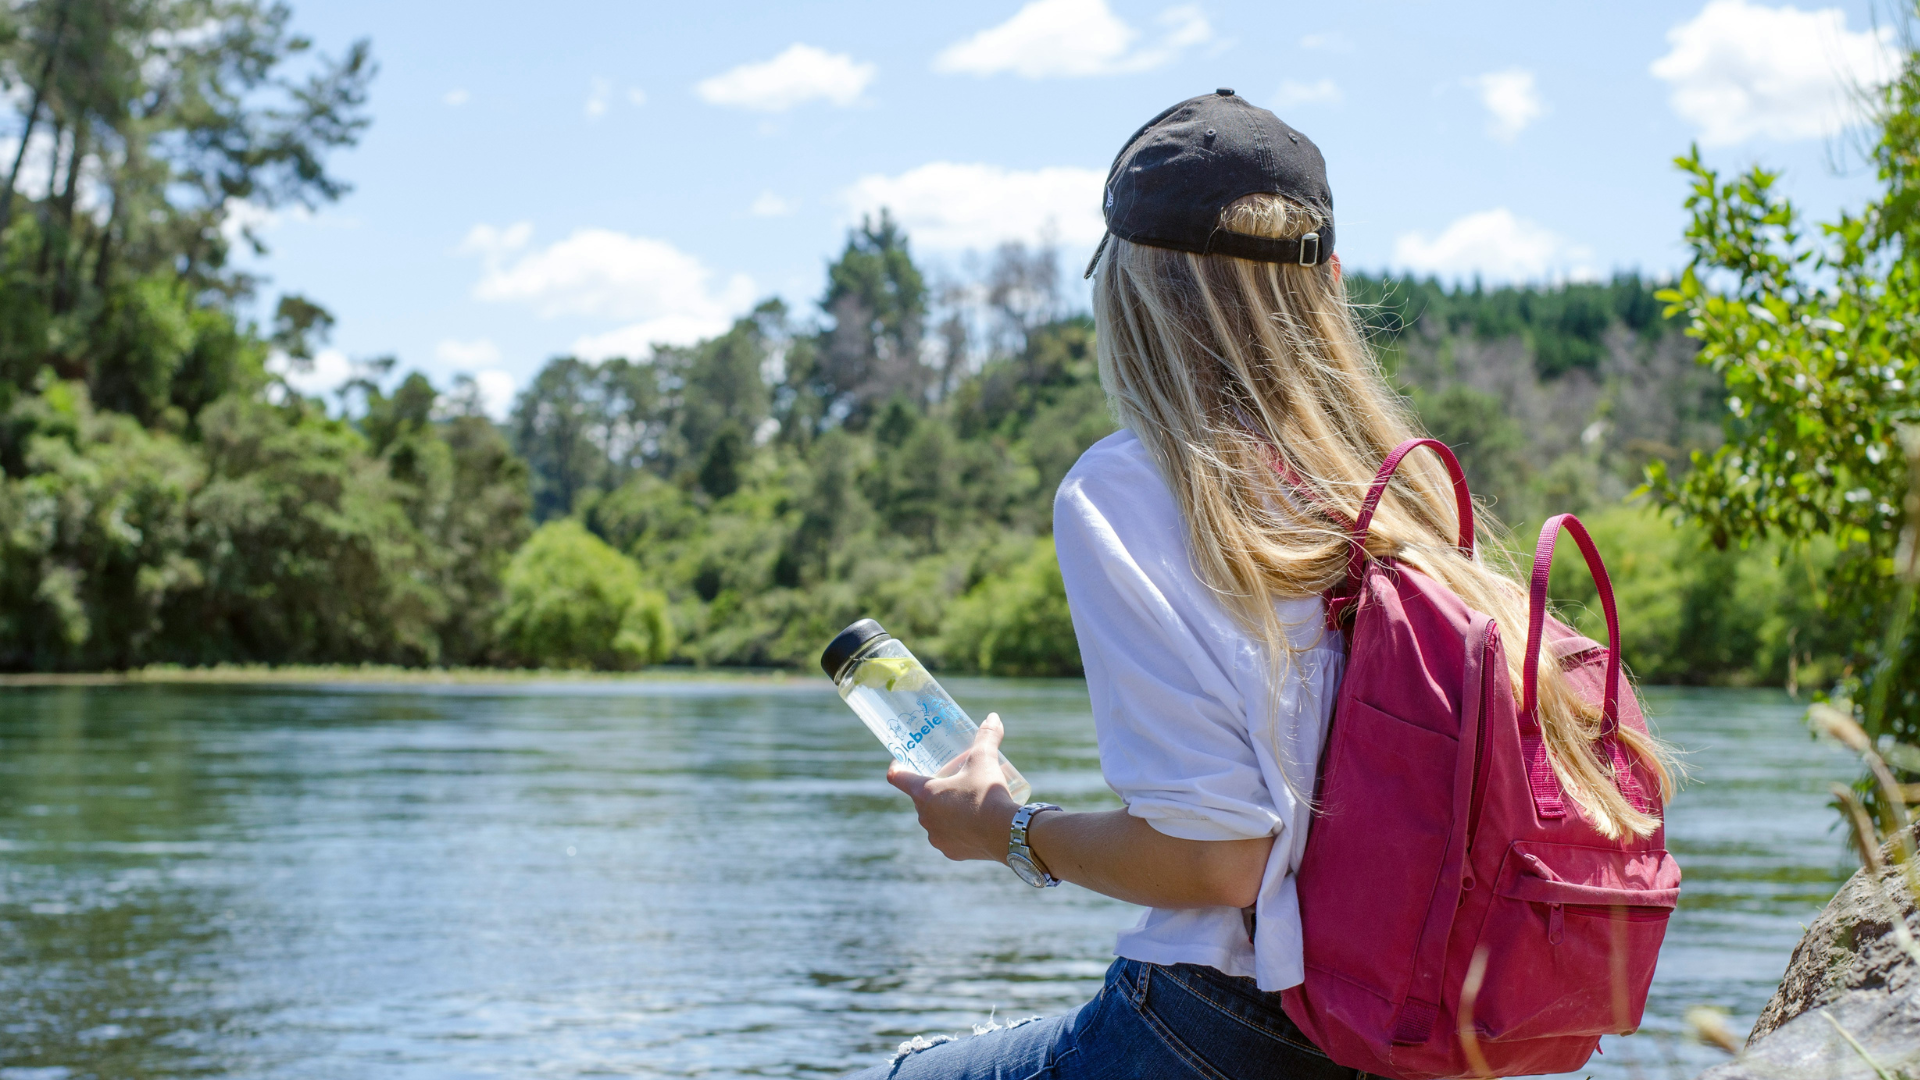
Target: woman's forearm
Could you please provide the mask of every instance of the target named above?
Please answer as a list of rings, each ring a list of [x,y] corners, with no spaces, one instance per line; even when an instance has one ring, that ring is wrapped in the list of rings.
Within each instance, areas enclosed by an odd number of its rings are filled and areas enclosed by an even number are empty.
[[[1046,811],[1031,817],[1027,845],[1055,877],[1128,902],[1155,907],[1247,907],[1258,897],[1273,837],[1199,842],[1167,836],[1123,810],[1088,813]],[[997,714],[989,714],[962,760],[938,777],[919,776],[896,762],[889,767],[887,780],[912,798],[930,843],[950,859],[1006,861],[1010,824],[1018,807],[1008,791],[997,752],[1004,729]]]
[[[1123,809],[1096,813],[1045,812],[1035,816],[1029,825],[1028,846],[1054,876],[1100,893],[1139,905],[1169,908],[1253,905],[1258,894],[1273,841],[1272,836],[1237,840],[1201,841],[1169,837]]]

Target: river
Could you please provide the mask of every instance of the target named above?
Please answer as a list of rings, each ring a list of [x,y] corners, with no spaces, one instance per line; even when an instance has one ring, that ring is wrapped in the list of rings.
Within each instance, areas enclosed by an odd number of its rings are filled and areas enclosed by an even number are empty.
[[[821,680],[786,683],[645,682],[463,687],[109,687],[0,690],[0,1080],[105,1078],[830,1077],[878,1061],[908,1036],[1070,1008],[1092,993],[1134,909],[1073,887],[1033,891],[997,864],[950,864],[925,845],[906,800],[881,781],[885,754]],[[1600,1080],[1679,1080],[1717,1059],[1682,1036],[1680,1017],[1693,1004],[1720,1005],[1744,1031],[1770,994],[1794,943],[1848,869],[1825,786],[1854,772],[1844,752],[1808,741],[1797,704],[1773,692],[1649,690],[1657,730],[1686,750],[1693,779],[1670,809],[1669,840],[1687,875],[1640,1034],[1608,1041],[1583,1075]],[[1117,805],[1100,779],[1083,684],[1073,681],[954,680],[949,685],[976,717],[997,708],[1009,722],[1006,750],[1043,798],[1083,810]]]

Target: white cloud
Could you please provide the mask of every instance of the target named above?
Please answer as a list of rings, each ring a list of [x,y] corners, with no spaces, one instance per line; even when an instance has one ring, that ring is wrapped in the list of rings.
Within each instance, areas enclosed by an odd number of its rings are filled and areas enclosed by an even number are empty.
[[[754,297],[754,283],[744,275],[735,275],[719,288],[712,285],[713,272],[696,258],[663,241],[601,229],[582,229],[546,248],[528,249],[532,227],[522,223],[504,228],[478,224],[470,232],[460,251],[482,257],[483,272],[472,293],[481,302],[528,304],[543,318],[578,316],[621,321],[627,326],[582,338],[575,346],[584,357],[642,353],[653,343],[685,343],[724,331]]]
[[[530,241],[532,233],[532,223],[522,221],[503,228],[482,223],[474,225],[456,250],[461,254],[478,255],[491,262],[499,260],[525,246]]]
[[[501,356],[496,344],[485,338],[470,341],[444,339],[437,343],[434,353],[437,359],[455,368],[470,369],[483,367],[497,363]]]
[[[600,76],[591,80],[589,95],[584,105],[584,113],[590,118],[598,118],[604,115],[609,109],[613,87],[611,81]]]
[[[467,103],[470,99],[470,92],[463,88],[455,88],[447,91],[442,97],[443,103],[451,107],[458,107]]]
[[[220,231],[227,244],[238,246],[249,236],[259,242],[268,233],[290,222],[317,224],[335,227],[358,227],[357,219],[319,215],[306,207],[296,204],[281,211],[246,200],[230,196],[224,200]],[[91,201],[87,185],[83,183],[78,203],[86,209]],[[91,179],[83,170],[82,181]]]
[[[1299,44],[1302,49],[1335,52],[1346,52],[1352,47],[1344,36],[1336,32],[1321,32],[1307,35],[1301,38]]]
[[[752,215],[762,217],[772,217],[785,216],[794,212],[796,208],[795,202],[768,190],[762,192],[750,206],[749,211]]]
[[[1322,79],[1310,84],[1302,83],[1291,80],[1284,81],[1275,95],[1275,107],[1282,108],[1304,104],[1316,103],[1337,104],[1343,100],[1343,94],[1331,79]]]
[[[1461,278],[1477,275],[1493,281],[1532,280],[1562,278],[1584,279],[1596,276],[1589,264],[1592,252],[1535,223],[1518,218],[1504,207],[1465,215],[1450,224],[1435,238],[1420,232],[1405,233],[1396,240],[1392,262],[1399,268],[1446,278]]]
[[[491,340],[481,338],[468,341],[444,338],[435,345],[435,358],[471,380],[482,410],[495,420],[504,420],[510,411],[518,382],[513,374],[493,366],[499,363],[501,355],[499,349]]]
[[[696,84],[695,91],[706,103],[769,112],[781,112],[809,101],[822,100],[844,107],[856,103],[877,72],[874,64],[856,62],[846,54],[832,54],[816,47],[797,43],[766,62],[744,64]]]
[[[271,353],[266,362],[268,372],[280,375],[291,388],[305,396],[326,396],[355,376],[354,366],[344,353],[337,349],[321,349],[311,360],[303,364],[277,350]]]
[[[1481,75],[1469,81],[1477,89],[1482,103],[1489,112],[1488,135],[1503,142],[1512,142],[1524,128],[1544,114],[1548,110],[1539,93],[1533,72],[1514,68]]]
[[[646,93],[640,87],[629,87],[624,94],[630,105],[637,108],[645,105],[648,99]]]
[[[1669,52],[1651,64],[1650,73],[1671,85],[1671,108],[1698,128],[1703,144],[1732,145],[1757,136],[1792,140],[1833,135],[1860,116],[1853,89],[1884,84],[1900,65],[1892,27],[1849,32],[1844,11],[1834,7],[1808,12],[1792,7],[1767,8],[1736,0],[1713,0],[1695,18],[1668,31]]]
[[[479,392],[482,407],[488,416],[496,420],[504,420],[510,413],[517,387],[517,381],[513,375],[504,370],[481,370],[474,374],[475,385]]]
[[[1212,39],[1212,27],[1196,4],[1170,8],[1158,17],[1164,34],[1152,47],[1133,48],[1141,32],[1116,16],[1105,0],[1031,0],[1008,20],[949,46],[934,58],[935,71],[983,76],[1011,72],[1030,79],[1105,75],[1146,70],[1164,65],[1185,49]]]
[[[267,207],[242,199],[230,196],[224,202],[220,230],[228,245],[237,245],[247,236],[260,237],[280,224],[282,220],[281,213]]]
[[[992,165],[933,162],[894,176],[870,175],[859,178],[845,193],[845,201],[854,218],[886,208],[906,227],[916,246],[940,250],[984,249],[1006,240],[1033,241],[1048,229],[1062,244],[1091,247],[1105,231],[1100,209],[1104,171],[1064,166],[1019,172]]]
[[[584,335],[575,339],[571,346],[571,352],[581,359],[596,363],[611,357],[645,357],[655,345],[689,344],[722,333],[731,325],[732,319],[728,317],[716,319],[695,315],[671,314],[634,323],[601,333]]]

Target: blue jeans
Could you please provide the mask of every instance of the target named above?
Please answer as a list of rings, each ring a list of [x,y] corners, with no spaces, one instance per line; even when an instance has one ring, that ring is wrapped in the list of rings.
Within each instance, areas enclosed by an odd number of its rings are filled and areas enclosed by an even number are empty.
[[[1333,1064],[1281,1011],[1278,994],[1262,993],[1251,979],[1228,976],[1210,967],[1186,964],[1163,966],[1121,958],[1109,968],[1104,986],[1094,999],[1068,1015],[1035,1020],[902,1052],[889,1064],[857,1073],[850,1080],[1126,1080],[1131,1077],[1158,1080],[1365,1080],[1365,1074]]]

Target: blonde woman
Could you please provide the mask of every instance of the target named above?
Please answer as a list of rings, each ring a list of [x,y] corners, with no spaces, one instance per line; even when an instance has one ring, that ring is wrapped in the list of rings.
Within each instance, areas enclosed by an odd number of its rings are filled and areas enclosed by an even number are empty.
[[[991,715],[957,773],[930,779],[893,766],[887,779],[912,797],[931,843],[949,858],[1002,861],[1036,887],[1067,881],[1150,909],[1121,936],[1103,990],[1079,1011],[907,1052],[862,1079],[1283,1077],[1334,1080],[1356,1074],[1331,1062],[1281,1011],[1279,991],[1302,982],[1302,936],[1293,876],[1304,850],[1315,770],[1346,659],[1342,635],[1326,630],[1323,593],[1343,578],[1349,549],[1340,514],[1352,517],[1380,459],[1418,429],[1373,362],[1341,286],[1330,191],[1318,148],[1276,117],[1225,89],[1172,106],[1136,132],[1113,163],[1105,193],[1106,237],[1090,265],[1102,382],[1122,430],[1088,449],[1062,483],[1055,502],[1055,538],[1094,709],[1103,774],[1126,808],[1097,814],[1013,802],[996,762],[1003,725]],[[1368,548],[1419,568],[1498,621],[1515,673],[1526,634],[1525,592],[1495,569],[1458,551],[1450,486],[1430,459],[1405,463],[1374,521]],[[1608,834],[1651,832],[1659,823],[1625,803],[1590,745],[1598,728],[1546,664],[1541,707],[1555,766],[1586,817]]]

